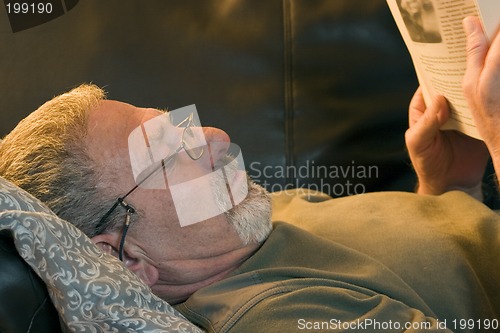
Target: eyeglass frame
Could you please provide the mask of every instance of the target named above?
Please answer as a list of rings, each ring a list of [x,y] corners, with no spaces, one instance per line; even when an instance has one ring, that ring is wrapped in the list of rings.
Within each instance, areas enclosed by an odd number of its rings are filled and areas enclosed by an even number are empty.
[[[186,149],[186,142],[185,136],[188,130],[192,128],[194,122],[193,113],[192,113],[175,127],[179,127],[187,121],[186,127],[184,127],[179,147],[170,155],[162,159],[158,167],[154,168],[150,173],[139,182],[130,190],[124,195],[118,198],[111,208],[104,214],[95,227],[96,234],[100,234],[103,230],[101,230],[106,221],[119,205],[126,210],[126,216],[119,245],[118,256],[120,261],[123,261],[123,253],[125,240],[131,221],[132,216],[137,212],[134,207],[126,202],[125,199],[137,189],[141,185],[160,170],[165,168],[166,165],[179,153],[184,149],[187,155],[194,161],[200,159],[204,153],[204,149],[202,146],[199,155],[192,155],[193,153],[191,149]]]

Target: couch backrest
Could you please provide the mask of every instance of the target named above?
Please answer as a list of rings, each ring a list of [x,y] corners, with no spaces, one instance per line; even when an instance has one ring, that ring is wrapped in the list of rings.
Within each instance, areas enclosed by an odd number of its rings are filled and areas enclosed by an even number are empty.
[[[413,176],[406,157],[403,138],[407,123],[407,105],[417,84],[409,56],[384,0],[268,0],[264,1],[196,0],[163,1],[85,0],[78,3],[64,15],[34,28],[13,33],[6,21],[0,34],[0,45],[8,45],[2,52],[0,67],[0,136],[6,133],[22,118],[46,100],[83,82],[93,82],[109,90],[109,98],[122,100],[140,106],[175,108],[196,103],[203,124],[222,128],[242,147],[246,165],[251,175],[270,190],[310,186],[338,196],[352,194],[356,184],[356,192],[382,190],[412,190]]]

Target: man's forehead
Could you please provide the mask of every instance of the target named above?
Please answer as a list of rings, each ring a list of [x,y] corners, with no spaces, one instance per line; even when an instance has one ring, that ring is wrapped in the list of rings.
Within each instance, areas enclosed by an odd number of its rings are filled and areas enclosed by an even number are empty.
[[[127,145],[127,138],[132,131],[142,123],[164,113],[154,108],[141,108],[124,102],[113,100],[102,100],[97,106],[90,110],[88,117],[87,128],[88,132],[86,140],[89,150],[96,156],[108,156],[120,153],[124,157],[129,154],[120,152],[121,149],[126,149]]]
[[[157,109],[138,107],[131,104],[115,100],[102,100],[98,105],[89,112],[89,129],[98,129],[100,126],[108,129],[113,126],[122,130],[129,129],[131,130],[148,120],[164,113],[164,112]]]
[[[165,112],[154,108],[144,107],[139,107],[125,102],[114,100],[102,100],[99,104],[95,109],[98,113],[104,113],[108,114],[113,113],[123,114],[146,113],[149,115],[154,116],[160,115]]]

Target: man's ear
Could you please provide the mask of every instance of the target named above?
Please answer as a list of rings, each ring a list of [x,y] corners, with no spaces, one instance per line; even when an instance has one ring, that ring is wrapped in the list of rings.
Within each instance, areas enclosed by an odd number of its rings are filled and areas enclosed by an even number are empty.
[[[123,255],[123,261],[127,268],[134,272],[144,283],[151,287],[159,280],[159,272],[157,268],[148,261],[135,245],[125,241]],[[121,236],[121,232],[112,232],[103,234],[92,237],[91,239],[102,251],[117,258],[119,257],[118,249]]]
[[[118,250],[120,235],[118,232],[111,232],[113,233],[100,234],[91,238],[92,242],[93,242],[104,252],[113,256],[117,258],[119,257]]]

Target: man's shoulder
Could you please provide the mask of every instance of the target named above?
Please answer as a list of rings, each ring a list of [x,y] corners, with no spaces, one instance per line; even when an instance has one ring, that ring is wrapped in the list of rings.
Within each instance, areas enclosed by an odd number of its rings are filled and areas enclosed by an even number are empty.
[[[451,191],[439,196],[422,195],[406,192],[374,192],[339,198],[332,198],[322,193],[301,190],[273,193],[273,211],[272,220],[286,222],[320,235],[325,233],[330,228],[346,228],[361,232],[367,228],[373,228],[374,224],[391,229],[402,227],[426,228],[430,226],[434,229],[451,222],[457,225],[465,225],[470,226],[485,220],[492,220],[499,221],[499,215],[477,200],[460,191]]]

